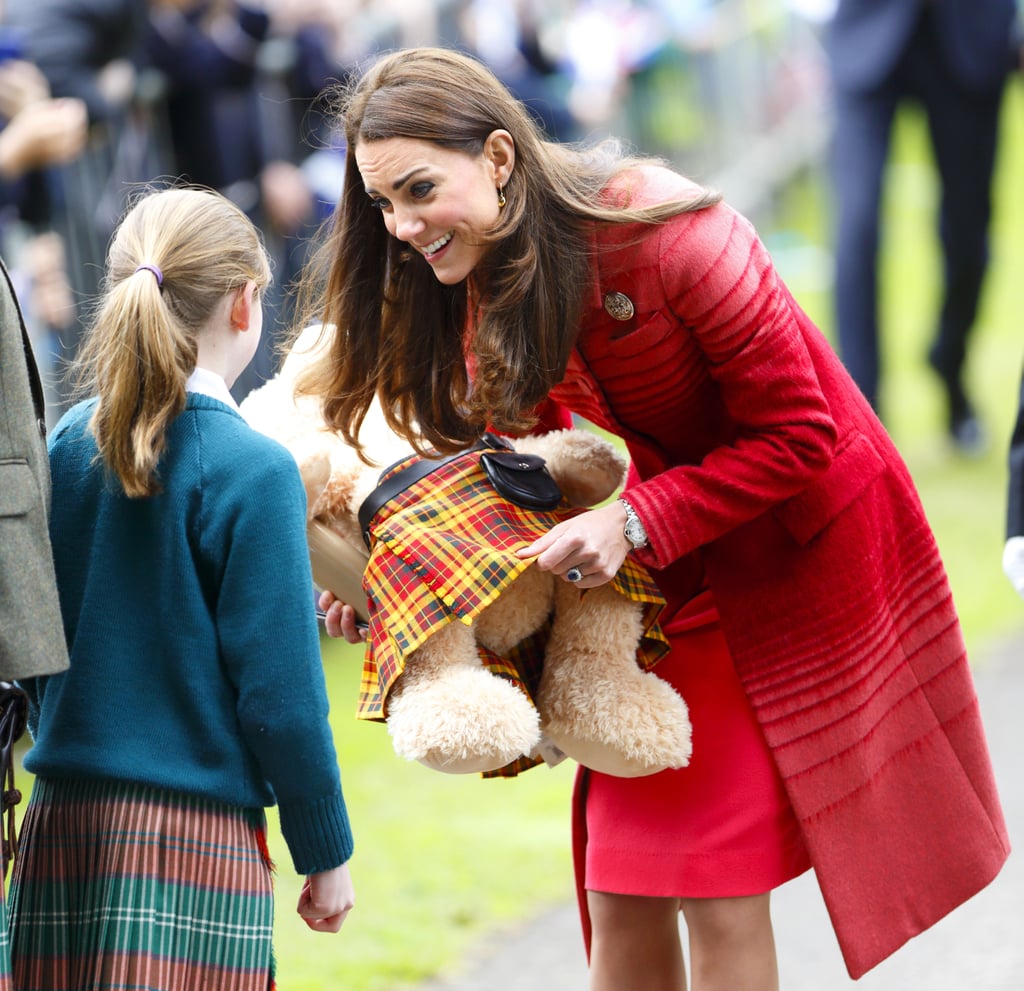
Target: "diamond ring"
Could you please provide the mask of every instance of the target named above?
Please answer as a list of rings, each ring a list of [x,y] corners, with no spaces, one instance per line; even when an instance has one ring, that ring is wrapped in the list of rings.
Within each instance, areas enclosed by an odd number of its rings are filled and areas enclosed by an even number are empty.
[[[567,572],[565,577],[570,582],[575,583],[581,581],[583,577],[582,571],[577,567],[572,567]]]

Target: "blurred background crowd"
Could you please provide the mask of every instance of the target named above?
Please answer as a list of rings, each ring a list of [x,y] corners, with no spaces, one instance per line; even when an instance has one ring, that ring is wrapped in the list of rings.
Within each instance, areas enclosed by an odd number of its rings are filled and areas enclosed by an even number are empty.
[[[663,155],[684,172],[725,190],[731,203],[751,216],[769,207],[773,192],[799,167],[823,153],[827,78],[819,37],[820,13],[809,0],[799,5],[768,0],[156,0],[0,0],[0,251],[13,273],[41,365],[51,386],[51,418],[57,418],[67,400],[59,380],[62,359],[73,353],[97,283],[108,239],[134,184],[178,177],[221,190],[245,210],[263,230],[275,260],[275,283],[262,351],[234,390],[240,396],[274,371],[274,345],[291,317],[289,286],[303,263],[311,237],[337,201],[344,150],[329,115],[331,89],[380,49],[426,44],[461,47],[480,56],[534,109],[549,134],[562,141],[617,135],[646,152]]]

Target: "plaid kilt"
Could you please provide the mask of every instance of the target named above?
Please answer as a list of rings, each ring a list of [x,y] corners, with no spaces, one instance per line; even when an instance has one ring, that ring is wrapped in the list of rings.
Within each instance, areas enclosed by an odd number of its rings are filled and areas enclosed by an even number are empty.
[[[237,809],[213,801],[135,784],[89,780],[37,780],[25,816],[10,892],[10,940],[14,986],[22,991],[54,991],[60,989],[119,991],[176,991],[203,986],[225,991],[266,991],[273,988],[273,892],[263,810]]]
[[[449,621],[469,624],[533,563],[516,557],[515,551],[530,544],[556,524],[585,511],[564,504],[551,511],[524,510],[503,498],[494,488],[479,463],[480,451],[470,451],[446,462],[424,478],[415,482],[379,510],[370,526],[372,545],[363,580],[368,599],[369,627],[357,713],[359,719],[384,720],[387,695],[403,668],[407,657]],[[665,602],[645,567],[628,558],[611,584],[619,593],[644,605],[644,634],[637,655],[637,663],[648,670],[668,651],[668,642],[656,619]],[[509,655],[499,656],[480,647],[481,662],[494,673],[510,680],[532,699],[538,683],[547,636],[546,628],[517,646]],[[385,477],[409,464],[409,458],[387,470]]]

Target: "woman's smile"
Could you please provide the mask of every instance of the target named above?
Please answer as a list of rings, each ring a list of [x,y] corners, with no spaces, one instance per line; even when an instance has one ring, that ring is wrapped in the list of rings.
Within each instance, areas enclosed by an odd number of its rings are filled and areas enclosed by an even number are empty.
[[[425,258],[429,261],[433,261],[436,257],[452,240],[454,236],[454,232],[450,231],[448,233],[420,249]]]

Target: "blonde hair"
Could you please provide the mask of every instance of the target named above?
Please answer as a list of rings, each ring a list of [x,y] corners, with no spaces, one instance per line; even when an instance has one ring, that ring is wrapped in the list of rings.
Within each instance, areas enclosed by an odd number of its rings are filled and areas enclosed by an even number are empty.
[[[161,491],[156,468],[166,445],[166,430],[186,405],[186,382],[197,362],[197,337],[226,295],[253,280],[261,292],[270,281],[270,263],[259,232],[240,209],[218,193],[197,187],[142,191],[123,218],[110,243],[101,296],[73,370],[79,389],[97,393],[98,401],[90,423],[102,461],[116,475],[129,497],[146,497]]]
[[[634,236],[678,213],[705,208],[720,198],[698,187],[692,198],[648,207],[632,207],[627,192],[610,196],[610,183],[638,165],[655,161],[631,156],[615,141],[587,149],[547,141],[531,114],[480,61],[443,48],[418,48],[386,54],[342,95],[339,112],[347,143],[345,182],[333,229],[318,262],[323,278],[305,320],[339,328],[328,354],[299,381],[303,390],[322,397],[325,420],[358,448],[358,429],[376,396],[391,426],[415,444],[418,434],[439,451],[453,451],[478,438],[488,425],[515,431],[529,427],[533,409],[562,378],[577,334],[585,293],[593,274],[593,225],[637,225]],[[492,247],[472,278],[484,304],[478,313],[468,313],[466,285],[443,286],[418,254],[388,234],[364,187],[355,154],[360,143],[407,137],[478,156],[490,134],[500,128],[510,133],[515,147],[515,167],[502,191],[506,202],[494,231],[477,233]],[[465,334],[470,321],[474,378],[471,390],[466,367]]]

